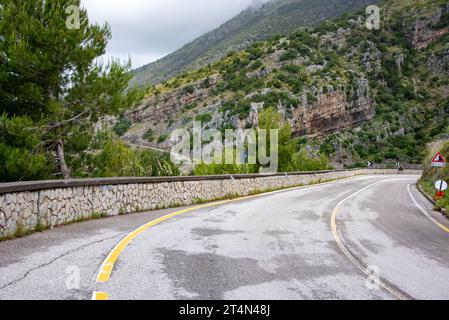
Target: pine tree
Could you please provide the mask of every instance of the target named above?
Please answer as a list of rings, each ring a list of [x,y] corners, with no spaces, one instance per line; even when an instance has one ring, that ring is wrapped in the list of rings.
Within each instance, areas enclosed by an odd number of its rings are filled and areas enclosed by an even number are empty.
[[[74,135],[90,137],[93,131],[93,125],[102,115],[117,114],[133,105],[141,96],[137,90],[127,90],[130,77],[130,62],[123,64],[114,59],[105,65],[98,62],[98,58],[105,53],[106,46],[111,37],[110,27],[106,24],[102,26],[90,23],[86,10],[80,7],[80,0],[0,0],[0,111],[3,115],[0,125],[0,134],[8,132],[6,123],[14,118],[30,120],[34,125],[25,127],[31,140],[39,136],[39,143],[35,143],[28,147],[30,157],[36,154],[51,154],[55,156],[57,172],[65,178],[70,178],[70,171],[65,160],[65,145]],[[4,147],[19,148],[23,151],[24,146],[15,145],[3,134],[0,141]],[[0,155],[0,160],[6,155]]]

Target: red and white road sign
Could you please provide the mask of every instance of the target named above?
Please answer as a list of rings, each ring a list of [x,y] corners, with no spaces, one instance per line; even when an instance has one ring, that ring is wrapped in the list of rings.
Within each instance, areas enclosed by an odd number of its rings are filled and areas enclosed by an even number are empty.
[[[445,167],[446,165],[445,159],[443,157],[439,151],[436,156],[433,158],[432,162],[432,166],[435,167]]]

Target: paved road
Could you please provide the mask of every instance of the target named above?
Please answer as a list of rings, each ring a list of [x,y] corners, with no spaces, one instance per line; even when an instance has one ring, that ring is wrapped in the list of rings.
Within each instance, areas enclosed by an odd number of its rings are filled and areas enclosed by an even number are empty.
[[[433,212],[430,203],[414,188],[417,176],[367,176],[311,187],[282,192],[187,212],[164,221],[139,234],[121,253],[113,268],[109,281],[102,283],[95,282],[100,266],[116,245],[132,231],[150,221],[180,210],[174,209],[119,217],[76,224],[0,244],[0,299],[91,299],[93,291],[106,292],[110,299],[399,299],[449,299],[449,229],[444,230],[449,224],[439,213]],[[67,289],[75,284],[79,269],[80,289]]]

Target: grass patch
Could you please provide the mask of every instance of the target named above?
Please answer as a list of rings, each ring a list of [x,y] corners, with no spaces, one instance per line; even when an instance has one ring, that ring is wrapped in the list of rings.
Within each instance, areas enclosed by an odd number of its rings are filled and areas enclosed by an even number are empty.
[[[434,184],[434,182],[429,181],[422,179],[417,183],[423,192],[431,198],[434,199],[434,198],[436,191]],[[448,192],[445,192],[445,196],[444,198],[437,201],[436,202],[434,209],[439,211],[444,210],[448,213],[449,213],[449,196]]]

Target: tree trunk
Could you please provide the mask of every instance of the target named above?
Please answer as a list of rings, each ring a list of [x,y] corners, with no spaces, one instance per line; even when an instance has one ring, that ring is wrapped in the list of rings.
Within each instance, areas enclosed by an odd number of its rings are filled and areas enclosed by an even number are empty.
[[[57,159],[57,164],[60,172],[64,179],[70,179],[70,172],[65,161],[64,145],[62,141],[61,140],[57,142],[56,150],[57,156],[56,161]]]

